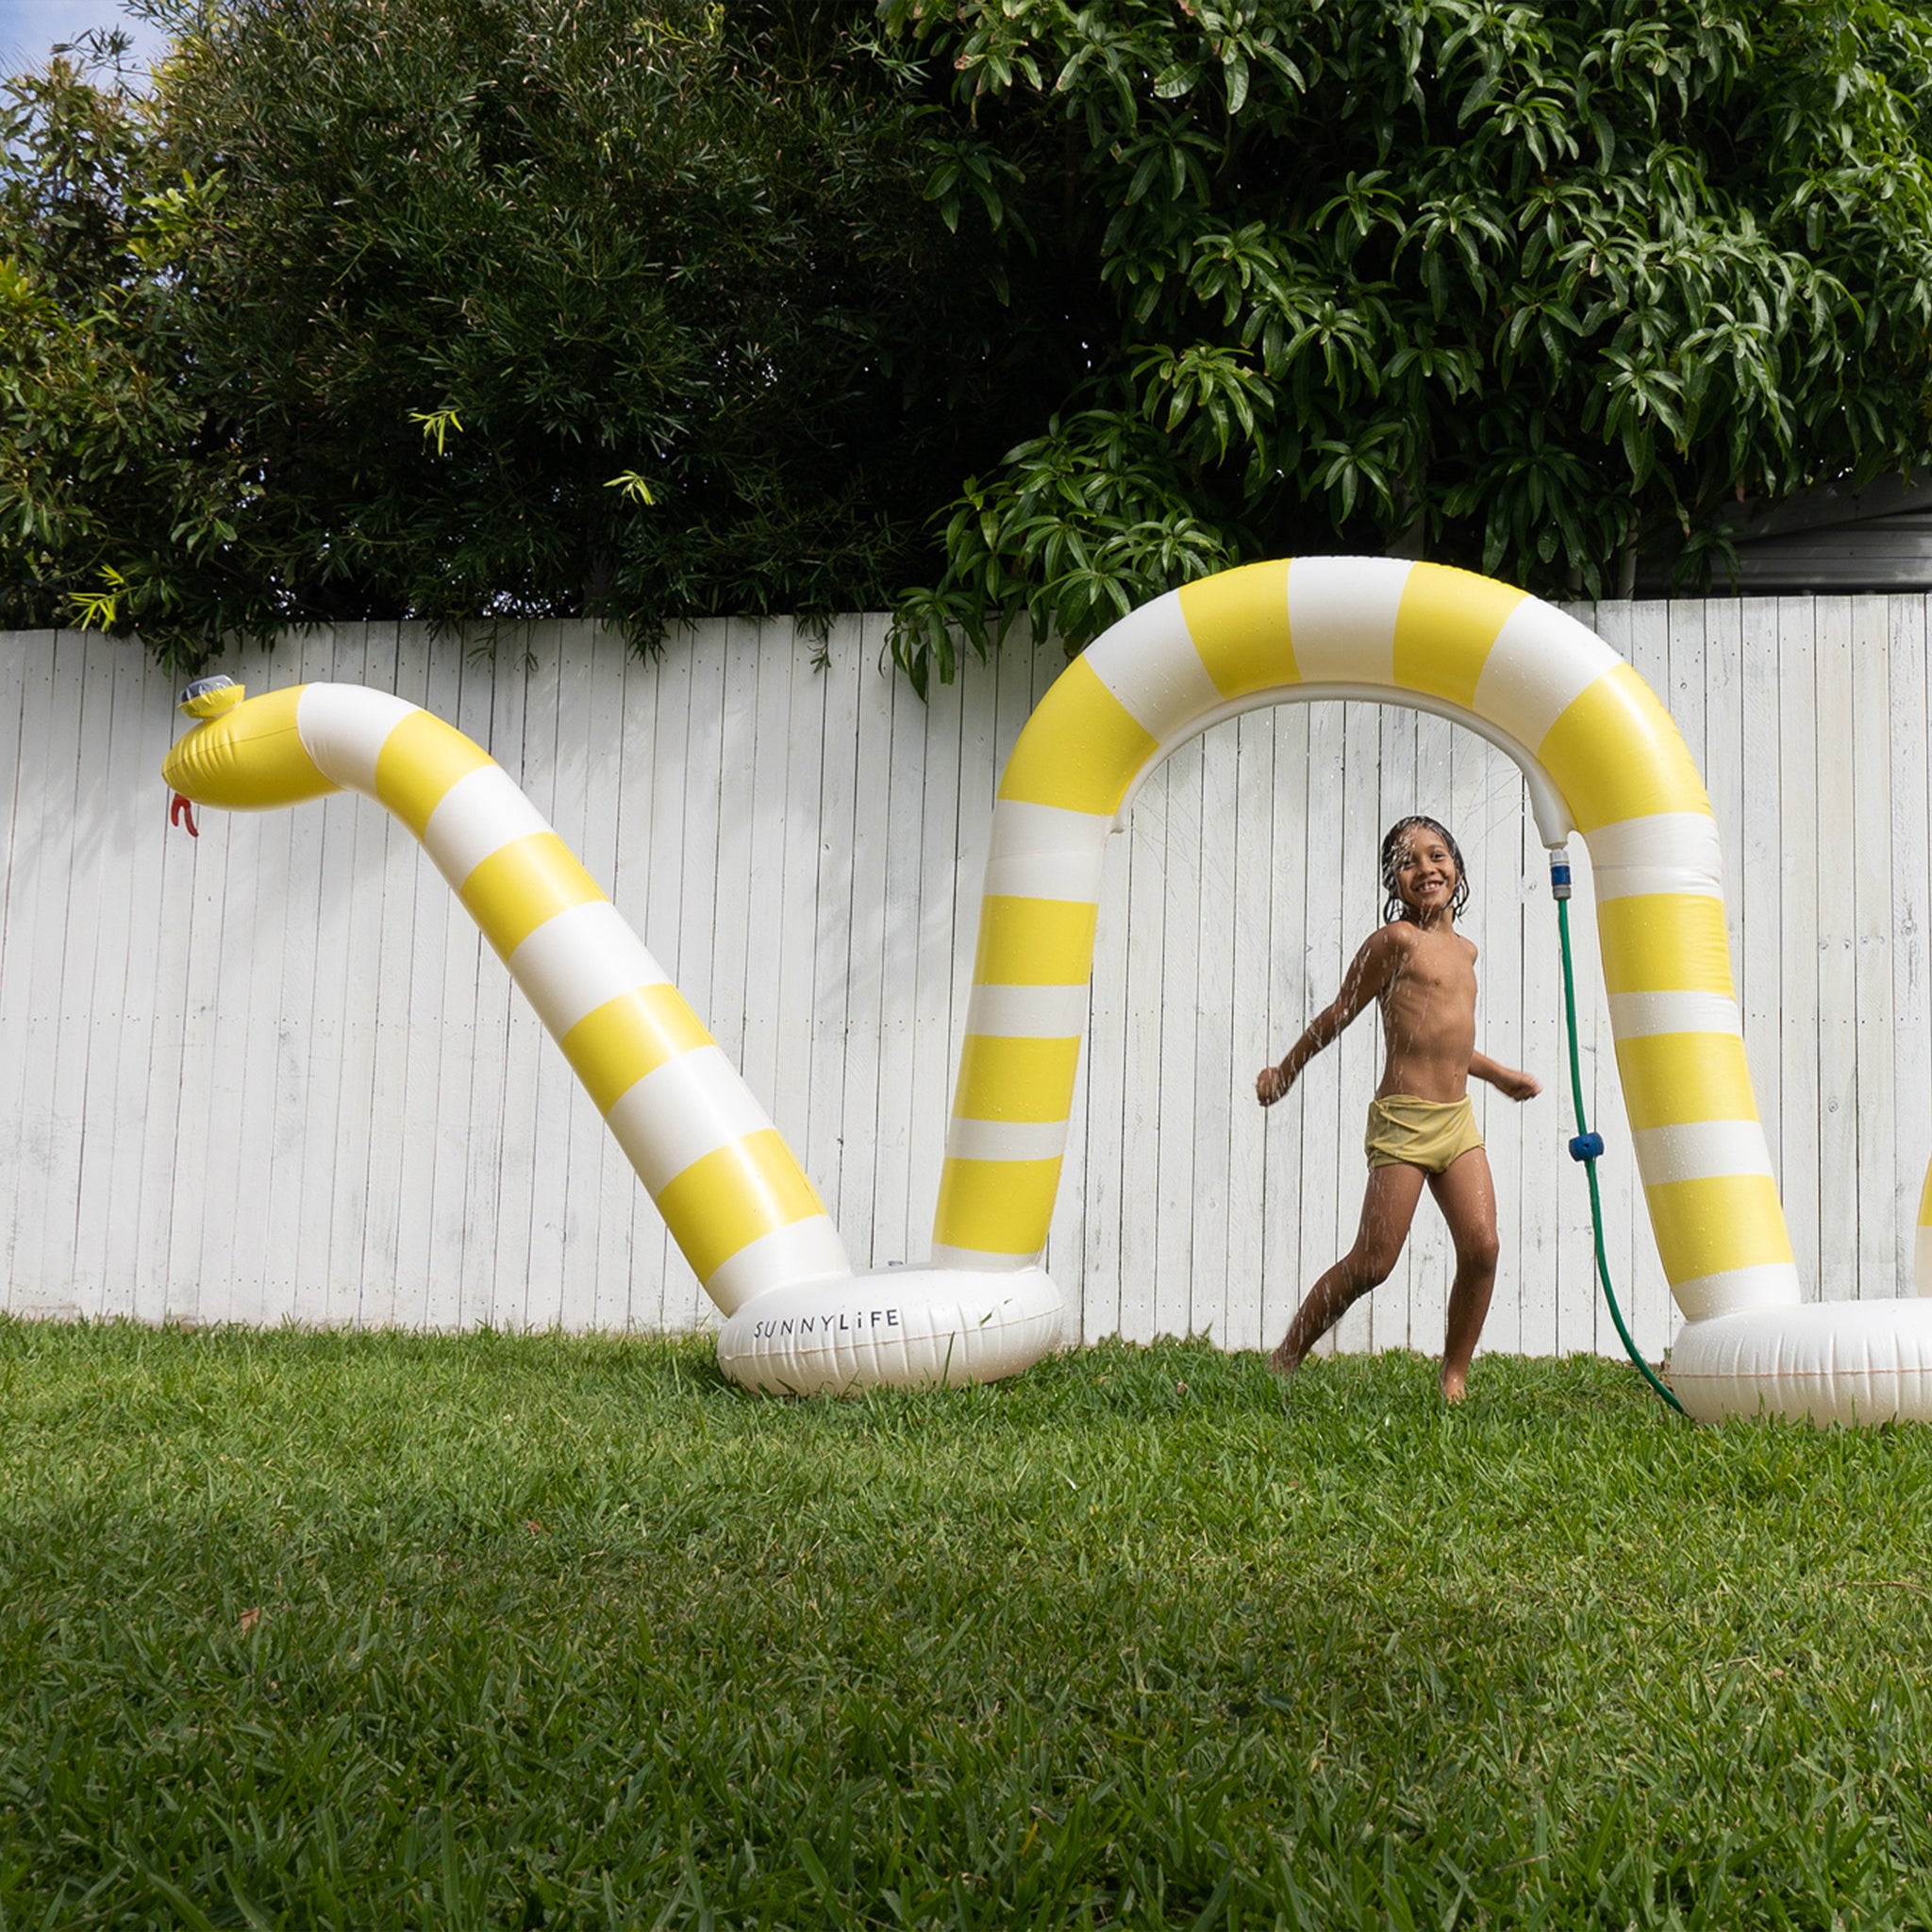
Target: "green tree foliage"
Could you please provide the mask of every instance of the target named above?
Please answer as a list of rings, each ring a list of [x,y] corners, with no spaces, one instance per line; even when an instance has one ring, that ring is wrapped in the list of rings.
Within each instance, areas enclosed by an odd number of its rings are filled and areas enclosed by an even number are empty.
[[[1143,597],[1230,562],[1308,548],[1401,549],[1502,574],[1545,592],[1626,588],[1639,549],[1694,575],[1724,557],[1721,515],[1740,496],[1778,497],[1815,480],[1907,468],[1927,458],[1932,283],[1932,13],[1904,0],[885,0],[895,34],[955,71],[954,143],[927,185],[950,220],[978,221],[1016,257],[1038,248],[1105,305],[1084,375],[993,471],[968,481],[949,521],[943,578],[901,601],[894,648],[915,677],[949,676],[960,634],[983,650],[1019,610],[1075,646]]]
[[[56,58],[44,72],[0,82],[0,624],[25,627],[91,620],[119,625],[137,609],[158,649],[194,653],[199,606],[219,598],[230,575],[237,518],[253,491],[243,466],[178,379],[177,289],[154,267],[161,233],[199,203],[192,181],[158,192],[152,167],[152,125],[141,100],[86,83],[74,61]]]
[[[305,620],[604,615],[641,641],[681,616],[874,606],[904,585],[893,647],[921,686],[1021,613],[1074,647],[1143,596],[1232,561],[1312,548],[1415,550],[1556,591],[1620,590],[1639,556],[1722,573],[1726,506],[1926,460],[1932,322],[1932,14],[1907,0],[147,0],[169,13],[177,46],[145,99],[59,64],[0,86],[0,623],[108,622],[188,664],[224,640]]]
[[[127,481],[132,514],[110,515],[94,473],[126,458],[128,428],[99,381],[72,383],[91,422],[115,413],[117,443],[33,418],[62,450],[89,531],[46,532],[31,575],[4,555],[10,622],[89,609],[192,662],[222,635],[306,621],[414,616],[448,621],[593,613],[647,641],[669,620],[716,613],[875,607],[941,562],[931,519],[969,469],[995,460],[1014,424],[1042,415],[1074,374],[1038,275],[982,227],[958,234],[924,189],[935,109],[916,70],[858,36],[849,9],[817,0],[243,0],[173,18],[176,45],[147,104],[111,99],[65,75],[62,113],[21,82],[14,135],[48,159],[34,207],[12,162],[5,240],[38,291],[44,234],[89,204],[113,210],[93,285],[118,291],[105,354],[148,391],[143,433],[230,462],[223,491],[189,491],[202,522],[172,514],[140,475]],[[70,123],[86,107],[121,145],[77,144]]]

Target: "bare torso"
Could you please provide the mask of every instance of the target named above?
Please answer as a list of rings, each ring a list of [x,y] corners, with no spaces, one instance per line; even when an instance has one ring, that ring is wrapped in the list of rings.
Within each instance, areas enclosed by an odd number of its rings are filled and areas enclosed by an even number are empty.
[[[1405,1094],[1434,1102],[1452,1102],[1464,1096],[1475,1046],[1476,946],[1447,926],[1429,927],[1400,922],[1383,930],[1397,953],[1394,969],[1378,997],[1386,1059],[1376,1095]]]

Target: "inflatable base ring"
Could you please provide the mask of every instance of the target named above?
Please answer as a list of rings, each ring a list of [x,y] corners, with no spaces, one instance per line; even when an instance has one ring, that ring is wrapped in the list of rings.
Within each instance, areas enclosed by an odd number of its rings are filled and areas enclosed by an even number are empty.
[[[909,1267],[860,1274],[841,1281],[799,1284],[765,1291],[724,1322],[717,1345],[719,1366],[730,1380],[770,1393],[805,1393],[874,1386],[954,1386],[1002,1379],[1030,1366],[1058,1344],[1064,1300],[1055,1284],[1039,1268],[1001,1274]]]
[[[1713,1422],[1735,1415],[1853,1425],[1928,1418],[1927,1391],[1932,1389],[1932,1300],[1911,1299],[1806,1304],[1781,1309],[1751,1311],[1688,1324],[1680,1330],[1671,1352],[1667,1377],[1673,1391],[1693,1421]]]

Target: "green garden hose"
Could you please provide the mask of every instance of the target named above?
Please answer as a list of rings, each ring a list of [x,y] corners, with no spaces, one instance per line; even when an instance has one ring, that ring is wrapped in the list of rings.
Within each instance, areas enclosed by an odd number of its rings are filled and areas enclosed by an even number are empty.
[[[1568,904],[1571,894],[1571,872],[1566,853],[1551,854],[1552,889],[1557,909],[1570,1065],[1577,1132],[1568,1144],[1573,1158],[1584,1164],[1590,1190],[1597,1272],[1605,1299],[1628,1357],[1663,1402],[1681,1415],[1682,1406],[1643,1359],[1626,1325],[1612,1288],[1605,1247],[1599,1186],[1594,1164],[1604,1152],[1603,1137],[1588,1128],[1581,1078]]]

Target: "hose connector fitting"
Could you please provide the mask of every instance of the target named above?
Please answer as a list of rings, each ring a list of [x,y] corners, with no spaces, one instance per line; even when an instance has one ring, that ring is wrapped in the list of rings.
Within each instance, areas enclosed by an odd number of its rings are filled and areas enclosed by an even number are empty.
[[[1570,899],[1573,894],[1571,865],[1566,847],[1552,850],[1549,856],[1552,898],[1561,901]]]

